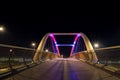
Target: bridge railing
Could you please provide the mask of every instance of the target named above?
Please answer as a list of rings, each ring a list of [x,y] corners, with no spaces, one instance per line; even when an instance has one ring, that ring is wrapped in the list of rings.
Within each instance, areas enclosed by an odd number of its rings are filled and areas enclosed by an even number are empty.
[[[111,70],[113,72],[117,72],[118,73],[119,72],[120,74],[120,46],[113,46],[113,47],[99,48],[94,50],[97,56],[98,60],[98,62],[93,64],[95,65],[102,68],[109,70]],[[72,57],[76,58],[89,63],[90,61],[88,53],[89,54],[87,51],[81,51],[83,52],[79,52],[77,53],[72,55]]]
[[[21,47],[8,45],[0,44],[0,74],[1,74],[5,72],[11,71],[22,67],[29,67],[27,66],[33,63],[33,58],[35,50],[34,49]]]
[[[120,64],[120,46],[115,46],[113,47],[102,48],[96,49],[94,50],[98,59],[98,62],[102,64],[109,65],[111,65]],[[85,51],[80,51],[82,52],[75,53],[71,56],[74,57],[78,59],[82,59],[88,61],[89,59],[89,54],[88,56],[89,52]],[[91,52],[92,52],[92,51],[91,50]]]
[[[41,60],[45,60],[57,58],[59,57],[58,54],[52,53],[54,52],[48,52],[44,51],[40,53],[42,54],[41,59]]]
[[[36,51],[35,49],[22,47],[14,46],[10,45],[0,44],[0,78],[2,73],[3,74],[10,71],[10,72],[15,73],[17,71],[19,71],[25,68],[25,69],[28,68],[33,65],[33,66],[37,64],[35,63],[37,62],[33,61],[34,54],[35,56],[35,51]],[[37,61],[39,62],[40,61],[42,61],[40,60],[44,61],[56,58],[58,57],[58,55],[52,52],[46,52],[44,51],[39,53],[42,54],[41,59]]]
[[[120,46],[113,46],[115,47],[110,47],[98,49],[95,50],[96,54],[98,58],[98,62],[102,64],[115,66],[119,66],[120,68]]]

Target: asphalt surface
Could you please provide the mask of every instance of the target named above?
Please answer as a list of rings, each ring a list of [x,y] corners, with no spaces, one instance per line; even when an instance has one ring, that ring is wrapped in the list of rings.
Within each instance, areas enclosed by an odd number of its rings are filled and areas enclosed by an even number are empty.
[[[42,63],[37,66],[34,67],[21,72],[13,76],[6,79],[4,80],[120,80],[120,78],[117,77],[101,69],[95,67],[83,62],[77,60],[71,59],[58,59],[56,60],[50,60]]]

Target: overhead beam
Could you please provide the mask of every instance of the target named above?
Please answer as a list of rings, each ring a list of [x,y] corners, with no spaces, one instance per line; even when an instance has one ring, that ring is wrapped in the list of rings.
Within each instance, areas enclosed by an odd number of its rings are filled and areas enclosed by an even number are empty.
[[[76,35],[80,33],[51,33],[49,34],[58,35]]]

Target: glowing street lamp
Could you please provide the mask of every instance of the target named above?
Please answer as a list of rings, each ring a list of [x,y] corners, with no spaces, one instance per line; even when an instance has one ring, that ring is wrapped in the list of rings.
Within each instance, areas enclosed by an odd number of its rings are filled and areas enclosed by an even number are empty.
[[[45,52],[48,52],[50,50],[46,49]]]
[[[33,41],[32,46],[35,47],[36,43],[35,44]]]
[[[5,29],[3,25],[0,25],[0,32],[3,32]]]
[[[36,44],[37,43],[33,42],[31,44],[34,50],[33,49],[33,54],[35,54],[35,50]],[[34,64],[34,60],[32,60],[33,62]]]
[[[98,48],[99,46],[98,42],[97,44],[96,42],[94,45],[95,48]]]
[[[9,52],[10,52],[9,55],[9,66],[12,71],[12,69],[11,58],[13,53],[13,49],[10,49]]]
[[[35,51],[36,42],[35,44],[35,42],[31,42],[33,43],[31,44]]]

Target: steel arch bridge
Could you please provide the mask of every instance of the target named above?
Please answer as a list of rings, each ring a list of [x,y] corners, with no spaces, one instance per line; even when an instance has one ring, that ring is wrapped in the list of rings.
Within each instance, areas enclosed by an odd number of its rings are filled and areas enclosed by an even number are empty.
[[[92,45],[90,41],[86,35],[84,33],[80,32],[81,33],[48,33],[45,35],[44,36],[41,40],[39,44],[37,49],[33,58],[34,63],[35,62],[39,61],[44,53],[44,49],[46,42],[49,36],[51,38],[56,46],[57,54],[57,55],[55,56],[60,57],[60,53],[57,42],[54,36],[55,35],[75,35],[76,36],[74,40],[74,43],[71,45],[72,47],[70,55],[71,58],[73,55],[73,53],[74,47],[79,37],[81,36],[84,42],[86,47],[86,49],[87,53],[86,51],[87,58],[85,58],[89,60],[88,61],[95,63],[99,60],[98,59]],[[86,57],[85,55],[84,57]]]

